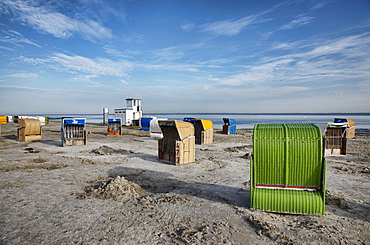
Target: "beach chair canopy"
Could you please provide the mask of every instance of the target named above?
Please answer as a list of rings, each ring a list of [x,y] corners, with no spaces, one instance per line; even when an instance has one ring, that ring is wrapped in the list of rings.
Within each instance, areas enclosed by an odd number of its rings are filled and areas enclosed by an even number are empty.
[[[150,123],[150,137],[157,139],[159,139],[163,138],[163,135],[160,127],[158,123],[159,120],[169,120],[166,118],[156,118],[156,117],[151,120]]]
[[[64,126],[69,125],[80,125],[84,126],[86,122],[86,119],[84,118],[63,118],[62,121]]]
[[[141,130],[149,131],[150,129],[150,124],[153,119],[153,117],[142,117],[139,119],[140,129]]]
[[[116,118],[112,119],[108,119],[108,123],[121,123],[121,119],[119,118]]]
[[[177,137],[179,141],[180,140],[183,140],[188,137],[193,136],[194,136],[194,127],[191,123],[182,121],[172,120],[160,120],[159,119],[158,124],[160,127],[164,137],[167,138],[167,137],[172,138]]]
[[[227,118],[223,118],[224,124],[225,125],[231,125],[229,126],[233,125],[236,125],[236,120],[235,119]]]
[[[19,141],[26,141],[41,140],[42,138],[42,129],[41,122],[37,119],[18,119],[19,127],[17,130],[17,137]]]
[[[0,116],[0,124],[6,124],[8,121],[8,116]]]
[[[18,122],[21,129],[24,129],[23,134],[24,135],[41,135],[41,122],[37,119],[19,119]]]
[[[334,118],[334,123],[341,123],[346,124],[347,127],[351,127],[355,126],[355,121],[350,119],[340,118]]]
[[[205,131],[211,129],[213,129],[213,124],[211,120],[201,119],[192,119],[189,121],[195,125],[199,125],[199,126],[201,129],[201,131]]]

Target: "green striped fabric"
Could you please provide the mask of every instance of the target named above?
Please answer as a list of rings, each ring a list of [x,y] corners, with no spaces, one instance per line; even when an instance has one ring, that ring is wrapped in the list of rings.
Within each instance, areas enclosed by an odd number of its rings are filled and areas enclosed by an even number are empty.
[[[313,124],[256,124],[254,128],[253,139],[253,158],[251,162],[251,208],[281,212],[300,213],[315,213],[324,214],[325,210],[325,163],[323,156],[322,134],[319,128]]]

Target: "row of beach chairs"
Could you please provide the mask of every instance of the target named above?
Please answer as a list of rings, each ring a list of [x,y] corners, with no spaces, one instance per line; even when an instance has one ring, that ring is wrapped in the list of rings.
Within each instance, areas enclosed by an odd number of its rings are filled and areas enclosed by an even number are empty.
[[[343,124],[347,124],[347,129],[355,126],[353,121],[341,121],[327,126],[324,136],[319,126],[310,123],[292,124],[256,124],[253,131],[253,152],[250,163],[250,208],[282,213],[325,214],[326,178],[326,162],[324,156],[327,151],[325,147],[325,141],[330,142],[330,139],[325,139],[325,134],[331,134],[340,127],[342,133]],[[158,158],[162,161],[178,164],[190,163],[195,161],[195,144],[213,144],[213,126],[211,121],[201,119],[187,118],[183,121],[171,120],[158,120],[157,123],[162,135],[158,140]],[[63,118],[61,134],[63,146],[80,145],[86,145],[86,131],[84,118]],[[41,140],[41,124],[39,120],[33,119],[19,119],[18,138],[21,141]],[[108,121],[108,135],[121,135],[121,123],[118,118]],[[346,133],[352,138],[352,132]]]

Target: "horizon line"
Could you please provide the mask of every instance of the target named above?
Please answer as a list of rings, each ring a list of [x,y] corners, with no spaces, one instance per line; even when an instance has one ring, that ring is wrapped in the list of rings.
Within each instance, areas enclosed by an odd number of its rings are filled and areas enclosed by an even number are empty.
[[[150,112],[146,113],[143,113],[143,115],[155,115],[153,114],[168,115],[168,114],[177,115],[189,114],[198,115],[202,114],[205,115],[213,115],[211,114],[220,115],[238,115],[236,114],[245,115],[365,115],[370,114],[370,112],[309,112],[305,113],[301,112]],[[74,115],[72,114],[81,115],[96,115],[103,114],[102,112],[100,113],[27,113],[16,113],[19,115]],[[17,115],[13,113],[9,114],[0,114],[3,115]],[[109,114],[115,114],[110,112]]]

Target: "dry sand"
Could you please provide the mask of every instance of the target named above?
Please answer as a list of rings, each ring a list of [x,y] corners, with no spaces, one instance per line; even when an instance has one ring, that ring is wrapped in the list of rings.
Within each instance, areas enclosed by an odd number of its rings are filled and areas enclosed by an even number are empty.
[[[150,138],[148,132],[124,127],[122,136],[106,136],[106,126],[88,125],[88,142],[86,146],[62,147],[60,139],[60,123],[53,122],[43,127],[43,140],[35,142],[20,142],[15,139],[17,124],[3,124],[0,139],[0,213],[0,244],[370,244],[370,136],[358,136],[348,142],[347,155],[342,157],[327,157],[327,202],[325,215],[293,215],[270,213],[249,209],[249,156],[252,151],[252,131],[238,130],[237,135],[224,135],[217,129],[214,135],[214,145],[196,145],[196,163],[176,166],[157,161],[157,141]]]

